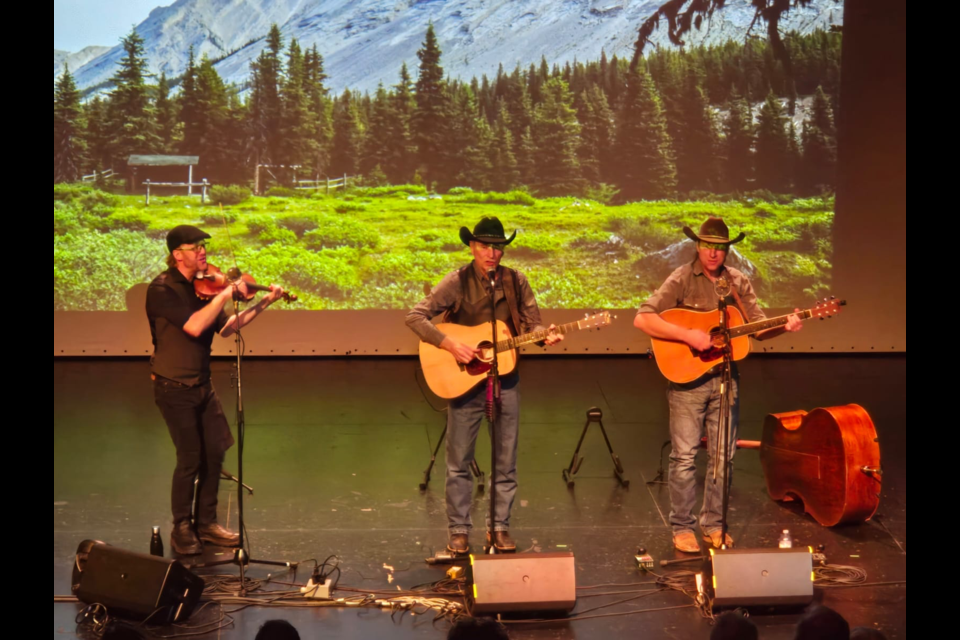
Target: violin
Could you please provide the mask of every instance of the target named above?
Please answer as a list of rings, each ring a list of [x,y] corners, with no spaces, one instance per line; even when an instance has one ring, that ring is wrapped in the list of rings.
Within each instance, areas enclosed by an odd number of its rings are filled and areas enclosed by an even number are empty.
[[[231,269],[226,275],[216,266],[208,264],[206,271],[196,275],[194,282],[196,296],[203,300],[211,300],[228,288],[236,286],[235,295],[242,301],[250,302],[260,292],[270,292],[270,288],[256,283],[255,279],[248,274],[240,274],[238,269]],[[288,303],[298,301],[297,296],[285,291],[282,298]]]

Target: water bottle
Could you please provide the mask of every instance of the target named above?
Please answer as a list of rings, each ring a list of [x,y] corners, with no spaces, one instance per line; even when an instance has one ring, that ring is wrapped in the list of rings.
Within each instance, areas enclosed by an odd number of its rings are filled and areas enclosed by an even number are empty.
[[[779,549],[793,549],[793,539],[789,530],[784,530],[780,538],[779,543]]]
[[[150,555],[162,558],[164,557],[164,549],[159,526],[152,527],[153,528],[150,546]]]

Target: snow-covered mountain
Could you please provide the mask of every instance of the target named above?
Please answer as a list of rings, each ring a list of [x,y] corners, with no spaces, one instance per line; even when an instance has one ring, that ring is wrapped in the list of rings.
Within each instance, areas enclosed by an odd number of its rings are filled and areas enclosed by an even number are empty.
[[[110,51],[110,47],[94,46],[89,46],[79,52],[73,53],[55,50],[54,53],[54,75],[55,81],[63,72],[65,66],[69,66],[72,73],[82,68],[89,63]]]
[[[395,84],[403,61],[415,70],[419,64],[416,55],[431,21],[435,26],[443,53],[443,65],[448,75],[465,78],[495,74],[500,63],[507,69],[540,61],[544,55],[551,63],[597,59],[604,50],[609,55],[631,56],[639,27],[665,0],[179,0],[169,7],[156,8],[138,27],[152,71],[174,77],[184,72],[190,47],[218,61],[217,69],[228,82],[242,83],[249,75],[249,66],[265,46],[264,38],[272,24],[279,24],[286,42],[296,37],[304,47],[317,46],[325,58],[331,89],[374,90],[379,82]],[[755,14],[749,0],[730,0],[726,8],[688,38],[688,44],[711,43],[744,38]],[[123,52],[119,45],[79,64],[79,56],[95,47],[67,57],[55,50],[55,78],[67,61],[81,88],[102,86],[113,75]],[[792,10],[781,29],[805,32],[843,23],[843,3],[836,0],[818,0],[807,8]],[[657,43],[668,44],[664,27],[655,37]]]

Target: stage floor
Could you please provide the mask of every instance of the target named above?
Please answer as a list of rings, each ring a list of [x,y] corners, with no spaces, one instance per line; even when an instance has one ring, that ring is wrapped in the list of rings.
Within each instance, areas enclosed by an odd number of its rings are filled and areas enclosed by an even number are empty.
[[[428,404],[415,378],[416,360],[248,360],[244,369],[247,436],[244,479],[256,492],[244,502],[254,558],[296,561],[338,555],[342,560],[342,585],[367,590],[404,589],[444,579],[444,568],[426,566],[424,559],[446,545],[442,458],[426,493],[418,488],[446,419]],[[522,408],[519,490],[512,529],[523,551],[574,551],[579,586],[651,582],[634,566],[637,547],[645,546],[657,560],[676,558],[666,520],[671,506],[665,485],[648,485],[657,475],[662,444],[668,439],[666,385],[651,359],[613,358],[526,358],[522,364]],[[174,464],[174,450],[154,400],[146,361],[54,361],[54,595],[69,595],[73,556],[80,541],[93,538],[130,551],[148,552],[152,526],[161,526],[169,556],[169,486]],[[800,545],[825,545],[830,564],[862,567],[871,582],[906,581],[906,357],[754,357],[741,365],[741,439],[759,439],[766,414],[855,403],[864,406],[877,424],[884,458],[884,490],[878,519],[864,525],[827,530],[793,507],[772,502],[766,492],[758,451],[738,453],[730,523],[739,548],[775,548],[781,531],[789,528]],[[658,609],[632,615],[511,628],[512,639],[708,639],[711,628],[681,593],[667,592],[601,610],[599,615]],[[397,639],[446,637],[448,623],[434,623],[432,615],[395,617],[378,610],[251,609],[234,614],[234,625],[202,637],[252,640],[263,621],[283,617],[298,627],[303,638]],[[853,626],[877,627],[891,639],[905,637],[906,586],[818,590],[817,599],[843,613]],[[562,480],[591,406],[602,409],[606,427],[632,483],[628,490],[619,486],[599,430],[591,430],[584,446],[585,462],[573,490]],[[798,615],[758,611],[754,616],[764,640],[791,640]],[[54,604],[54,638],[86,635],[75,625],[78,604]],[[216,362],[214,378],[229,417],[234,415],[230,362]],[[236,526],[236,486],[221,484],[221,520]],[[589,610],[626,597],[581,598],[577,611]],[[482,470],[489,470],[489,443],[482,436],[478,456]],[[275,570],[253,566],[250,576],[292,578]],[[211,607],[190,619],[191,624],[214,620],[220,612]],[[487,501],[479,496],[474,505],[475,522],[482,523]],[[236,472],[236,451],[228,453],[226,469]],[[304,583],[311,572],[302,567],[296,579]],[[217,572],[238,574],[236,567]]]

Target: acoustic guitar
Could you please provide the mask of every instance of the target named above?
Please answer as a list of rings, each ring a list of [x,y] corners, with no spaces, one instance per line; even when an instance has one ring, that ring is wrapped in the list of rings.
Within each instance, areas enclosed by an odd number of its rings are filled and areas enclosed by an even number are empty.
[[[739,310],[733,305],[727,307],[729,343],[721,332],[719,311],[705,312],[681,308],[669,310],[660,315],[667,322],[689,329],[697,329],[713,336],[713,346],[710,350],[701,352],[693,349],[685,343],[652,338],[654,356],[660,370],[668,380],[680,384],[692,382],[709,373],[722,362],[725,348],[730,347],[734,361],[744,360],[751,351],[750,336],[771,329],[787,325],[791,315],[798,315],[801,320],[818,319],[822,320],[836,316],[847,303],[842,300],[830,299],[820,303],[816,307],[794,314],[747,324]]]
[[[497,343],[493,344],[493,332],[490,323],[471,327],[447,323],[438,324],[437,328],[446,335],[478,350],[480,354],[469,364],[460,364],[451,353],[425,342],[420,343],[420,360],[426,382],[432,391],[441,398],[452,399],[461,397],[485,380],[492,367],[494,349],[498,355],[499,372],[502,377],[514,371],[518,360],[517,349],[525,345],[543,341],[552,334],[546,330],[514,337],[505,323],[496,321]],[[612,322],[610,312],[602,312],[579,321],[558,326],[553,333],[564,335],[575,331],[598,329],[608,326]]]

